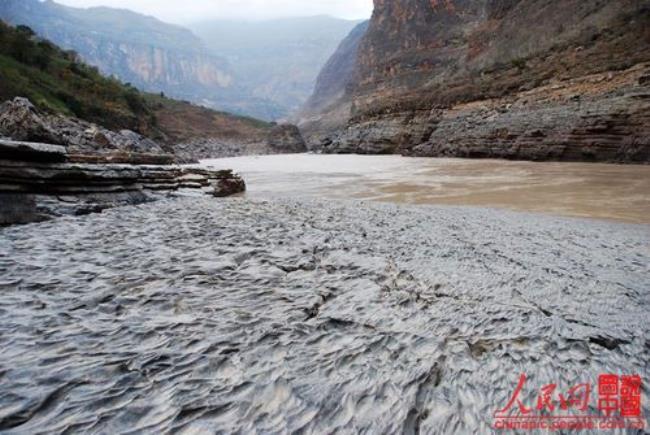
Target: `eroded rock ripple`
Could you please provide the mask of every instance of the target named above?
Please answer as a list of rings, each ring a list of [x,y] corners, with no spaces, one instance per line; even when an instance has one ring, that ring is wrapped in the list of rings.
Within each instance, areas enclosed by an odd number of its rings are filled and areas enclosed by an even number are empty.
[[[166,431],[264,433],[306,432],[439,433],[489,431],[494,411],[505,404],[522,372],[529,376],[524,400],[532,403],[541,384],[554,382],[564,389],[581,381],[595,383],[599,373],[640,374],[648,383],[650,347],[648,312],[650,304],[650,232],[648,227],[463,208],[424,208],[347,202],[183,199],[107,211],[103,214],[2,229],[0,239],[0,430],[10,433],[65,432],[112,433],[134,431],[157,433]],[[650,416],[647,390],[644,386],[643,411]]]

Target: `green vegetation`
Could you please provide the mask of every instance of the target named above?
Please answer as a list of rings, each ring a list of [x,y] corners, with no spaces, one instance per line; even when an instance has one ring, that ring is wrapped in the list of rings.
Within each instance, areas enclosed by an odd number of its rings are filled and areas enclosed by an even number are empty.
[[[125,84],[116,79],[103,76],[96,68],[83,63],[75,52],[63,50],[52,43],[39,37],[27,26],[12,27],[0,21],[0,101],[10,100],[17,96],[27,97],[40,109],[47,112],[64,114],[93,122],[113,130],[130,129],[157,140],[184,138],[199,135],[218,135],[226,128],[241,130],[269,128],[268,124],[258,120],[214,111],[167,98],[162,94],[152,94],[141,92],[129,84]],[[193,125],[193,119],[202,121]]]
[[[38,107],[43,110],[71,115],[115,129],[126,128],[150,134],[155,132],[156,122],[153,112],[148,107],[143,95],[137,90],[114,79],[102,76],[97,69],[81,62],[75,52],[63,50],[46,40],[38,38],[30,28],[25,26],[12,27],[0,22],[0,99],[7,100],[17,96],[27,97]]]

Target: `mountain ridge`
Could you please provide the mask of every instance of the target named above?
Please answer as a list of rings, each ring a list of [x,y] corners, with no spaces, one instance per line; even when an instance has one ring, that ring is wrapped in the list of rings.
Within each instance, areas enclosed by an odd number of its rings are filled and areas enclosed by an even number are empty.
[[[73,53],[63,50],[45,39],[35,36],[32,30],[25,26],[11,27],[0,20],[0,101],[23,97],[28,99],[42,112],[53,119],[75,118],[117,131],[130,130],[157,141],[169,152],[181,151],[185,159],[195,158],[198,147],[194,145],[196,141],[209,139],[218,143],[236,142],[246,146],[253,152],[267,149],[266,140],[274,126],[263,121],[212,110],[182,101],[172,100],[159,94],[145,93],[114,78],[102,76],[97,69],[85,64]],[[30,135],[29,130],[36,127],[26,118],[23,126],[16,127],[21,135]],[[206,151],[208,156],[219,157],[220,148],[214,146]],[[44,140],[38,136],[21,138],[21,140]],[[84,124],[73,121],[60,124]]]
[[[67,49],[73,49],[88,63],[98,67],[104,74],[113,75],[146,91],[157,92],[163,90],[175,97],[190,99],[194,96],[212,89],[227,89],[232,82],[227,63],[223,60],[209,54],[198,37],[182,27],[164,23],[152,17],[144,16],[128,10],[99,7],[84,9],[64,6],[49,0],[42,2],[35,0],[5,0],[0,7],[0,17],[15,25],[26,25],[35,30],[38,34]]]
[[[256,21],[235,21],[218,19],[190,25],[189,28],[203,40],[210,51],[225,58],[231,66],[239,86],[245,89],[250,99],[241,103],[242,112],[248,112],[264,114],[264,118],[283,119],[290,116],[301,107],[311,94],[321,68],[350,30],[356,25],[357,21],[340,19],[328,16],[312,16]]]
[[[163,22],[154,17],[143,15],[130,10],[106,7],[76,8],[63,5],[51,0],[3,0],[0,4],[0,18],[14,25],[28,25],[40,35],[67,49],[75,50],[88,63],[97,67],[105,74],[114,76],[147,92],[162,92],[175,98],[187,100],[210,108],[264,119],[268,121],[285,119],[299,108],[310,95],[321,67],[356,22],[325,16],[247,22],[243,21],[217,20],[182,26]]]

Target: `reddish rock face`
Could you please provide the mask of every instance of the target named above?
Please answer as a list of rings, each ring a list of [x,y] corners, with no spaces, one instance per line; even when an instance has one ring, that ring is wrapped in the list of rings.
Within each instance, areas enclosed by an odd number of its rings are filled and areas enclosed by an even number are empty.
[[[433,101],[477,98],[489,88],[486,84],[464,96],[448,96],[435,85],[440,83],[446,88],[459,85],[466,86],[497,69],[509,76],[507,85],[522,85],[575,68],[574,75],[617,69],[650,59],[650,53],[641,49],[650,47],[650,22],[648,7],[632,0],[605,2],[597,0],[568,0],[556,1],[528,0],[376,0],[372,21],[359,50],[359,72],[355,96],[375,93],[375,87],[395,95],[416,89],[420,98],[423,91],[430,91]],[[525,71],[516,71],[524,60],[537,60],[541,63]],[[508,74],[508,67],[514,66],[516,74]]]
[[[455,155],[470,145],[478,150],[473,155],[525,158],[582,159],[627,161],[632,147],[636,160],[650,159],[650,136],[647,118],[649,87],[641,78],[650,72],[650,4],[641,1],[560,0],[375,0],[375,10],[367,32],[359,44],[354,77],[342,102],[349,101],[352,109],[345,129],[331,134],[325,143],[330,150],[416,153],[422,155]],[[497,119],[508,132],[506,141],[492,131],[490,119]],[[552,86],[575,90],[576,94],[557,95]],[[550,153],[545,148],[549,143],[561,147]],[[469,128],[473,129],[471,142],[463,139]],[[528,135],[531,130],[544,130],[544,135]],[[607,125],[608,134],[592,126]],[[509,152],[494,146],[494,142],[503,144]],[[519,151],[532,145],[535,151]],[[532,128],[538,118],[540,128]],[[455,106],[470,105],[460,110]],[[445,134],[439,135],[442,124]]]

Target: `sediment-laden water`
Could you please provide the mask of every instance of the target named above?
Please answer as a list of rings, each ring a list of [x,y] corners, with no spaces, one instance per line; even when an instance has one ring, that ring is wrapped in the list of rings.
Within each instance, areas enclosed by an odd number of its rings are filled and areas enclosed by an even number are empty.
[[[233,168],[244,175],[249,188],[248,197],[283,196],[304,196],[340,199],[359,199],[394,203],[493,207],[579,217],[590,217],[636,223],[650,223],[650,165],[626,165],[554,162],[536,162],[431,158],[409,158],[398,156],[324,155],[297,154],[299,155],[255,156],[210,160],[203,162],[209,166]]]
[[[650,416],[647,385],[650,373],[650,226],[561,218],[473,208],[416,207],[341,201],[186,198],[106,211],[102,214],[0,229],[0,432],[28,434],[43,432],[120,433],[124,432],[237,433],[488,433],[495,411],[505,406],[522,372],[529,376],[520,400],[532,409],[542,385],[556,382],[559,392],[583,382],[595,384],[600,373],[639,374],[644,379],[642,411]],[[588,412],[597,413],[595,391]]]

